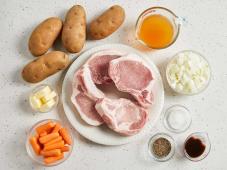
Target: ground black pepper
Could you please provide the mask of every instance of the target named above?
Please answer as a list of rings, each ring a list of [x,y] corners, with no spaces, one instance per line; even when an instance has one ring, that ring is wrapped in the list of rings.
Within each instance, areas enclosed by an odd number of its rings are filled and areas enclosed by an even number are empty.
[[[157,139],[153,142],[152,147],[152,148],[154,155],[160,158],[166,157],[170,152],[171,150],[171,143],[165,138],[161,137]]]

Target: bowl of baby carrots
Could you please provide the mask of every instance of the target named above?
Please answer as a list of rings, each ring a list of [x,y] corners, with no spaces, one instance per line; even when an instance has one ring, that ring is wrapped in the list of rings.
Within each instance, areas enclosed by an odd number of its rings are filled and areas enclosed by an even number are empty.
[[[38,122],[31,128],[28,134],[26,142],[26,148],[29,156],[35,161],[40,164],[47,166],[54,166],[59,164],[65,161],[70,155],[72,151],[74,142],[70,130],[59,121],[57,120],[51,119],[47,119]]]

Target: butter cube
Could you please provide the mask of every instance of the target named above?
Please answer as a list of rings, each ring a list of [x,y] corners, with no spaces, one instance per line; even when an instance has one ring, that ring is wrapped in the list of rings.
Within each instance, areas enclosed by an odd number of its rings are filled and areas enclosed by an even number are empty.
[[[53,91],[47,95],[43,96],[41,99],[42,103],[44,104],[51,100],[51,99],[55,99],[53,98],[57,96],[57,95],[55,91]]]
[[[51,109],[55,104],[55,100],[53,99],[50,100],[46,103],[41,106],[40,110],[41,112],[45,112]]]
[[[49,86],[47,86],[43,88],[34,94],[35,97],[37,98],[41,98],[50,94],[51,92],[51,90]]]
[[[30,99],[30,102],[33,107],[37,109],[39,109],[41,107],[42,103],[40,99],[34,96],[33,95]]]

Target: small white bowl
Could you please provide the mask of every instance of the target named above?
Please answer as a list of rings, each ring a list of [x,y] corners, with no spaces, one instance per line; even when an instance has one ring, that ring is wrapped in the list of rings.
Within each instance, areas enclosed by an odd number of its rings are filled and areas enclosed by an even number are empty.
[[[173,91],[179,94],[184,95],[195,95],[200,93],[206,89],[210,83],[211,75],[211,68],[209,63],[200,53],[190,50],[185,50],[180,52],[179,52],[176,54],[174,56],[169,62],[167,65],[166,70],[166,78],[169,85]],[[196,54],[200,56],[208,65],[210,74],[208,80],[206,82],[201,88],[197,89],[197,91],[188,93],[182,90],[183,91],[180,91],[174,87],[172,86],[171,81],[169,77],[169,68],[170,66],[173,62],[174,61],[179,57],[179,54],[184,53],[186,52],[191,52]]]
[[[184,145],[184,153],[186,158],[191,161],[196,162],[200,161],[206,158],[209,154],[211,149],[211,145],[210,140],[208,134],[209,133],[203,132],[195,132],[191,134],[186,138]],[[188,154],[185,148],[186,142],[187,144],[188,139],[192,138],[190,137],[193,137],[197,139],[201,140],[202,143],[206,146],[204,151],[200,156],[196,157],[192,157],[189,155]]]
[[[169,160],[174,156],[175,152],[175,142],[173,138],[169,135],[165,133],[158,133],[156,134],[150,138],[150,139],[148,143],[148,151],[150,156],[155,160],[160,162],[164,162]],[[159,138],[163,138],[167,139],[170,143],[171,147],[171,149],[168,155],[164,157],[158,158],[160,157],[158,157],[154,154],[152,148],[152,144]]]
[[[165,111],[165,113],[163,119],[164,127],[168,130],[175,133],[180,133],[184,132],[190,127],[192,120],[190,110],[189,110],[185,107],[181,105],[174,105],[170,107]],[[181,113],[184,118],[184,127],[180,128],[175,128],[173,127],[173,123],[169,122],[169,116],[175,112],[177,111],[181,111]]]
[[[46,113],[49,112],[54,109],[57,105],[59,100],[59,98],[58,94],[55,89],[49,85],[45,84],[41,84],[43,85],[40,85],[34,88],[34,91],[33,89],[29,96],[29,103],[33,111],[34,110],[36,112],[42,113]],[[55,91],[55,92],[57,95],[58,96],[54,97],[55,103],[51,108],[45,111],[43,111],[39,109],[34,107],[31,102],[31,97],[37,92],[43,88],[45,87],[47,86],[52,90],[50,91]]]
[[[72,152],[74,144],[74,140],[72,136],[72,134],[69,128],[61,122],[59,120],[51,119],[44,119],[46,120],[42,120],[33,125],[31,129],[29,131],[27,135],[26,144],[26,149],[28,154],[31,159],[41,165],[49,167],[50,166],[54,166],[58,165],[62,163],[66,160],[68,159]],[[36,128],[41,125],[46,123],[50,121],[55,122],[61,124],[62,126],[62,127],[66,128],[69,133],[70,136],[72,140],[72,144],[66,146],[69,146],[69,151],[64,153],[64,158],[60,160],[50,164],[45,164],[43,160],[43,156],[38,156],[34,151],[31,145],[29,140],[31,136],[35,136],[36,134]]]

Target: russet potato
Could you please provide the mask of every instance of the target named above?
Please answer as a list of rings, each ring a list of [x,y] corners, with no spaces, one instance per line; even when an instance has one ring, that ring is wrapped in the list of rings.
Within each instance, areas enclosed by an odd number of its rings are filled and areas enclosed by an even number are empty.
[[[79,5],[75,5],[70,9],[66,15],[66,17],[63,25],[62,38],[62,42],[67,51],[72,53],[76,53],[81,51],[85,43],[86,37],[86,16],[85,11],[83,7]]]
[[[123,22],[125,18],[125,13],[123,8],[118,5],[115,5],[111,7],[100,16],[98,18],[91,22],[90,27],[90,32],[91,38],[97,40],[105,38],[114,32],[120,27]]]
[[[58,51],[53,51],[43,55],[29,63],[25,66],[22,72],[22,76],[25,81],[32,83],[37,83],[52,75],[61,70],[65,69],[70,63],[68,55],[67,56],[64,52]]]
[[[53,44],[56,39],[60,33],[63,25],[61,19],[60,19],[56,17],[52,17],[45,20],[36,27],[32,33],[29,39],[29,43],[28,44],[30,52],[35,56],[39,56],[45,54],[48,50]]]

